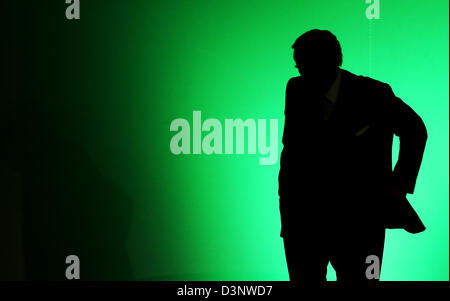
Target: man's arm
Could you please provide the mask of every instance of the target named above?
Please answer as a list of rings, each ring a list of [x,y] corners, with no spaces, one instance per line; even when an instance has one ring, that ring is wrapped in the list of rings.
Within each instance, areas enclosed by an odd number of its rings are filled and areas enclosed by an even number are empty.
[[[400,138],[400,148],[398,160],[394,168],[392,182],[394,191],[401,192],[405,195],[408,193],[413,194],[425,147],[427,136],[427,131],[424,123],[420,117],[405,103],[399,98],[395,96],[390,86],[387,85],[386,90],[390,103],[390,117],[393,133]]]
[[[292,77],[288,82],[286,86],[285,97],[285,108],[284,112],[285,118],[284,128],[282,140],[283,148],[280,159],[280,169],[278,178],[279,186],[278,193],[280,197],[285,194],[285,187],[287,183],[288,164],[287,160],[288,156],[289,144],[289,119],[290,121],[289,114],[289,105],[292,92],[292,88],[294,79]]]
[[[294,82],[292,77],[288,82],[286,86],[285,99],[285,108],[284,112],[285,118],[283,136],[282,138],[283,148],[280,159],[280,169],[278,177],[279,189],[278,188],[280,214],[282,227],[280,235],[283,237],[287,232],[287,222],[286,217],[287,211],[286,204],[286,200],[285,196],[289,195],[288,188],[288,171],[289,165],[288,161],[289,141],[289,128],[290,117],[289,119],[290,108],[289,104],[293,93],[292,89]]]

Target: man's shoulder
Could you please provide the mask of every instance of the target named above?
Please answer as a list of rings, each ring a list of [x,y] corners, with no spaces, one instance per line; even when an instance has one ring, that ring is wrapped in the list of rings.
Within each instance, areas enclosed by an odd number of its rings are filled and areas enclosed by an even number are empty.
[[[362,89],[367,89],[371,90],[374,89],[379,90],[386,89],[390,89],[390,86],[386,83],[367,76],[362,75],[358,75],[343,69],[341,69],[341,73],[343,78],[347,81],[353,85],[360,87]]]
[[[358,75],[349,71],[344,69],[340,69],[342,78],[341,85],[346,85],[353,86],[353,88],[357,88],[368,91],[374,91],[374,90],[378,91],[391,90],[390,86],[386,83],[367,76],[362,75]],[[301,87],[303,80],[303,76],[294,76],[289,79],[287,83],[287,89],[289,90],[295,88]]]
[[[302,81],[302,76],[296,76],[292,77],[288,80],[287,85],[288,87],[291,86],[297,85],[301,83]]]

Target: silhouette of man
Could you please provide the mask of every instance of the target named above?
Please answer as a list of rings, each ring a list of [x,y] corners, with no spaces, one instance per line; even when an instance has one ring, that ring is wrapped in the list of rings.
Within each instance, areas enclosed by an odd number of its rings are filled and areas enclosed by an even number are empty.
[[[340,68],[342,61],[341,47],[335,36],[330,31],[314,29],[301,35],[293,45],[295,62],[300,75],[289,80],[286,88],[285,121],[279,178],[280,211],[282,228],[279,236],[283,237],[290,280],[299,282],[322,283],[326,281],[327,264],[332,263],[339,282],[358,281],[376,281],[380,272],[369,269],[374,260],[367,261],[369,256],[376,255],[380,263],[372,268],[381,267],[386,228],[402,228],[411,233],[417,233],[426,229],[406,198],[407,193],[413,193],[427,138],[427,132],[423,121],[411,108],[395,95],[389,85],[364,76],[358,76]],[[400,137],[400,152],[393,172],[392,167],[392,148],[393,134]]]

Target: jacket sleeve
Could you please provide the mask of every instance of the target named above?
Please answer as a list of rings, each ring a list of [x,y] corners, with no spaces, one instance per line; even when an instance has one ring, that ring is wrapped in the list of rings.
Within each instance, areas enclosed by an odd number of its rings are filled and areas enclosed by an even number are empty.
[[[286,189],[285,187],[287,183],[288,165],[289,139],[289,120],[290,122],[289,113],[289,104],[292,93],[293,82],[294,78],[291,78],[288,82],[286,86],[285,97],[285,108],[284,112],[285,118],[283,135],[282,139],[283,149],[281,153],[280,162],[280,169],[278,178],[279,186],[278,193],[280,197],[286,194]]]
[[[423,155],[427,138],[427,131],[425,125],[420,116],[399,98],[395,96],[390,86],[386,85],[387,98],[389,99],[390,117],[393,134],[399,137],[400,143],[400,147],[398,159],[393,171],[392,178],[392,185],[399,188],[404,192],[412,194],[414,191],[415,185]]]

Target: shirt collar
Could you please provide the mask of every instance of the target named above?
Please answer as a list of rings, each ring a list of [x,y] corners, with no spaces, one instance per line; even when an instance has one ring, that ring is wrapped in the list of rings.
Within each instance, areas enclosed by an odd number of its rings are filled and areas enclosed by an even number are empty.
[[[332,84],[330,88],[325,94],[325,95],[329,101],[330,100],[334,104],[337,100],[338,95],[341,83],[341,72],[339,68],[338,73],[338,74],[336,78]]]

